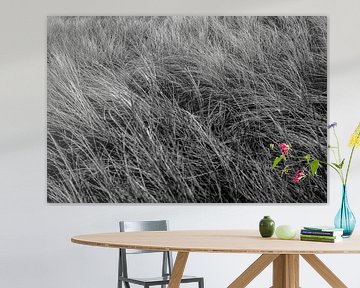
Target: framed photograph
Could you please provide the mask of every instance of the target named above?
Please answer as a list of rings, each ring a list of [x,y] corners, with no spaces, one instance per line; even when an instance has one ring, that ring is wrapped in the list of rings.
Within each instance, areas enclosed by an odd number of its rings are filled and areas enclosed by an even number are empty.
[[[307,151],[317,158],[326,161],[327,151],[327,18],[320,16],[246,16],[118,16],[107,17],[93,16],[69,17],[48,17],[47,54],[47,197],[48,203],[323,203],[327,201],[327,168],[319,167],[316,177],[309,177],[300,183],[291,182],[296,167],[288,167],[288,171],[276,171],[270,167],[280,144],[286,143],[298,151]]]

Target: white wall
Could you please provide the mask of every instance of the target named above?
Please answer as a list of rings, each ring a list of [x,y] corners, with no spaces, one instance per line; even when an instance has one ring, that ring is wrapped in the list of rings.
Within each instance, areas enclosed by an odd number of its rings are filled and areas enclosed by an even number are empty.
[[[219,1],[197,0],[134,0],[130,1],[114,0],[91,1],[87,0],[47,0],[9,0],[2,2],[0,14],[0,205],[0,287],[19,288],[116,287],[116,250],[79,246],[70,243],[70,236],[77,234],[117,230],[117,220],[122,219],[170,219],[173,229],[187,229],[256,228],[259,219],[264,215],[271,214],[278,224],[288,223],[299,227],[305,224],[330,224],[338,208],[340,199],[340,182],[332,172],[329,178],[329,203],[324,205],[51,205],[46,203],[46,15],[59,15],[197,14],[238,15],[327,15],[329,19],[329,121],[337,121],[344,146],[359,119],[360,86],[360,2],[356,0],[335,1],[331,0],[304,1],[296,0],[223,0]],[[249,255],[192,254],[186,272],[205,276],[207,288],[225,287],[257,256]],[[360,279],[357,274],[360,255],[321,256],[350,287],[360,287]],[[360,218],[360,185],[356,176],[360,176],[360,151],[357,152],[349,185],[350,199],[355,214]],[[301,287],[329,287],[306,264],[301,262]],[[250,287],[269,287],[271,272],[268,268]],[[147,264],[134,259],[137,266],[142,269]]]

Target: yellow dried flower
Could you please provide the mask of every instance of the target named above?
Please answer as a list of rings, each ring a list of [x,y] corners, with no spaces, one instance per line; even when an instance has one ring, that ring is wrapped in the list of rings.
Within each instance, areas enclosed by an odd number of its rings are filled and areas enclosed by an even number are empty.
[[[356,129],[352,135],[349,143],[349,146],[353,147],[356,146],[354,147],[359,147],[360,149],[360,121]]]

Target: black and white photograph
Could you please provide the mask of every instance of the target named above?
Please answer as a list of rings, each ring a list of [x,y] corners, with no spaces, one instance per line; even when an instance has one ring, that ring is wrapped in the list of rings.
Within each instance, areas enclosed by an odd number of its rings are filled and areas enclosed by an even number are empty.
[[[327,28],[327,17],[321,16],[48,16],[47,21],[47,203],[327,203],[327,198]]]

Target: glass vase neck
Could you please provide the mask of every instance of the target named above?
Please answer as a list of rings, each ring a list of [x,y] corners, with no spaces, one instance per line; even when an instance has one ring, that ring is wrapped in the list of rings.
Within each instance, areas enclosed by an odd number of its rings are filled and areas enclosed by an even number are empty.
[[[346,184],[343,184],[342,191],[342,205],[344,205],[348,206],[348,199],[347,192],[347,188]]]

